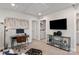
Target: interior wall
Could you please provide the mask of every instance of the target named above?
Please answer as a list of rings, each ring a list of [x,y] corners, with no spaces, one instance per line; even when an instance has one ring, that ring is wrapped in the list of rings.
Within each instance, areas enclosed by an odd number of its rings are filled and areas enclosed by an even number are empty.
[[[47,27],[46,32],[47,34],[51,34],[55,31],[59,31],[57,30],[50,30],[49,27],[49,21],[52,20],[64,18],[67,18],[68,22],[67,20],[68,25],[67,23],[68,29],[66,30],[59,30],[62,31],[64,37],[65,36],[71,37],[71,49],[72,51],[76,51],[76,34],[75,30],[76,32],[75,26],[76,28],[75,23],[76,23],[75,20],[76,19],[75,16],[74,9],[72,8],[68,8],[70,9],[66,9],[52,14],[45,16],[49,18],[48,19],[46,22],[46,29]],[[29,20],[29,25],[30,23],[29,27],[30,27],[29,33],[30,31],[29,35],[30,33],[30,38],[29,42],[33,41],[32,40],[32,21],[30,20],[37,20],[37,18],[33,16],[25,14],[23,14],[18,12],[7,10],[1,10],[0,8],[0,22],[4,22],[4,19],[7,17],[11,17],[24,19]],[[14,32],[9,33],[11,34]],[[10,40],[10,39],[9,38],[9,40]]]
[[[4,20],[6,17],[15,18],[22,19],[29,20],[29,30],[26,30],[24,31],[28,33],[30,37],[29,38],[29,42],[32,42],[32,20],[37,20],[37,18],[31,15],[29,15],[21,13],[14,11],[8,10],[0,9],[0,22],[4,22]],[[15,30],[10,30],[6,32],[6,38],[8,45],[9,43],[9,48],[11,43],[10,40],[11,40],[10,36],[15,34]]]
[[[0,50],[4,48],[4,25],[0,23]]]
[[[77,39],[76,41],[78,45],[79,45],[79,6],[77,6],[76,11],[76,33],[77,37],[76,35]]]
[[[61,31],[63,36],[66,36],[71,38],[71,51],[76,51],[76,15],[75,17],[76,14],[75,9],[71,8],[66,9],[60,11],[55,13],[53,13],[52,14],[45,16],[48,17],[47,24],[47,34],[52,34],[53,36],[53,32]],[[63,18],[67,18],[67,30],[50,30],[50,29],[49,26],[50,28],[49,23],[50,20],[62,19]]]

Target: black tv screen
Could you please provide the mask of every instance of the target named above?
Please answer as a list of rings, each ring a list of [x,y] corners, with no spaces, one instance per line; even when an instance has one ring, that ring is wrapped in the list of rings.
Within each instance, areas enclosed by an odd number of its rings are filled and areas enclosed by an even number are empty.
[[[63,19],[59,19],[50,21],[50,29],[61,29],[66,30],[67,28],[67,19],[65,18]]]
[[[24,29],[16,29],[16,33],[24,33]]]

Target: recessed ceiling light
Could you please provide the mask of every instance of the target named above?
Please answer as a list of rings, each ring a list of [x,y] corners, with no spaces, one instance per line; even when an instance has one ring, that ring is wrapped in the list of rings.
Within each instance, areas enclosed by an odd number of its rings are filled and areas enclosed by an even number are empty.
[[[42,13],[38,13],[39,16],[43,14]]]
[[[13,3],[11,3],[11,6],[15,6],[15,4]]]

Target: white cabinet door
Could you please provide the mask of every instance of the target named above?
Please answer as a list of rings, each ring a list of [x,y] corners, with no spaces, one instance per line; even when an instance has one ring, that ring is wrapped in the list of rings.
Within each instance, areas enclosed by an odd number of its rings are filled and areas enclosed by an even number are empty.
[[[0,24],[0,49],[3,49],[4,47],[4,25],[2,24]]]

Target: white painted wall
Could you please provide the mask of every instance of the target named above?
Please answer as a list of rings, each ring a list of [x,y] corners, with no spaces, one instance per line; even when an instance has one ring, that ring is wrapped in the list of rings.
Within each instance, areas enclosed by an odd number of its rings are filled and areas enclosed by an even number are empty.
[[[76,41],[78,45],[79,43],[79,5],[76,10],[76,30],[77,28],[76,33],[77,37],[76,35],[77,39]]]
[[[70,9],[66,9],[55,13],[53,13],[49,15],[47,15],[45,19],[46,19],[46,26],[47,30],[46,28],[46,34],[53,34],[54,31],[58,31],[56,30],[50,30],[49,27],[49,21],[52,20],[64,18],[67,18],[68,21],[67,22],[68,29],[66,30],[59,30],[62,31],[64,37],[65,36],[71,37],[71,51],[76,51],[76,27],[75,29],[76,25],[76,23],[75,25],[76,21],[75,18],[76,20],[75,16],[76,18],[75,13],[73,8],[68,8]],[[29,42],[33,41],[32,40],[32,20],[36,20],[38,19],[33,16],[24,14],[21,13],[8,10],[0,10],[0,21],[3,22],[5,21],[3,20],[7,17],[11,17],[24,19],[29,20],[30,26],[29,25],[30,29],[29,30],[30,38]],[[12,31],[8,32],[7,31],[8,35],[9,35],[14,33],[15,31],[10,32]],[[10,43],[8,40],[10,40],[9,38],[5,38],[7,39],[7,43],[8,41]],[[40,23],[39,22],[39,24],[40,24]],[[39,29],[40,29],[40,28],[39,27]],[[38,31],[38,33],[39,33],[39,32]],[[40,36],[39,37],[40,39]]]
[[[4,47],[4,25],[0,23],[0,49],[3,49]]]
[[[4,22],[4,19],[7,17],[12,17],[22,19],[29,20],[29,29],[27,29],[24,31],[30,35],[29,40],[30,43],[32,40],[32,20],[37,20],[37,18],[31,15],[29,15],[17,12],[13,11],[0,9],[0,22]],[[6,33],[6,40],[9,45],[9,48],[11,44],[10,40],[11,40],[10,36],[15,35],[16,31],[15,33],[15,30],[8,30]],[[2,40],[3,40],[3,39],[2,38]]]
[[[75,9],[71,8],[67,8],[69,9],[62,10],[55,13],[53,13],[49,15],[45,16],[48,17],[47,24],[47,34],[52,34],[53,36],[53,32],[57,31],[61,31],[63,35],[64,36],[71,37],[71,51],[76,51],[76,14]],[[49,24],[49,21],[52,20],[58,19],[62,19],[63,18],[67,18],[67,30],[50,30],[49,26],[50,28]]]

